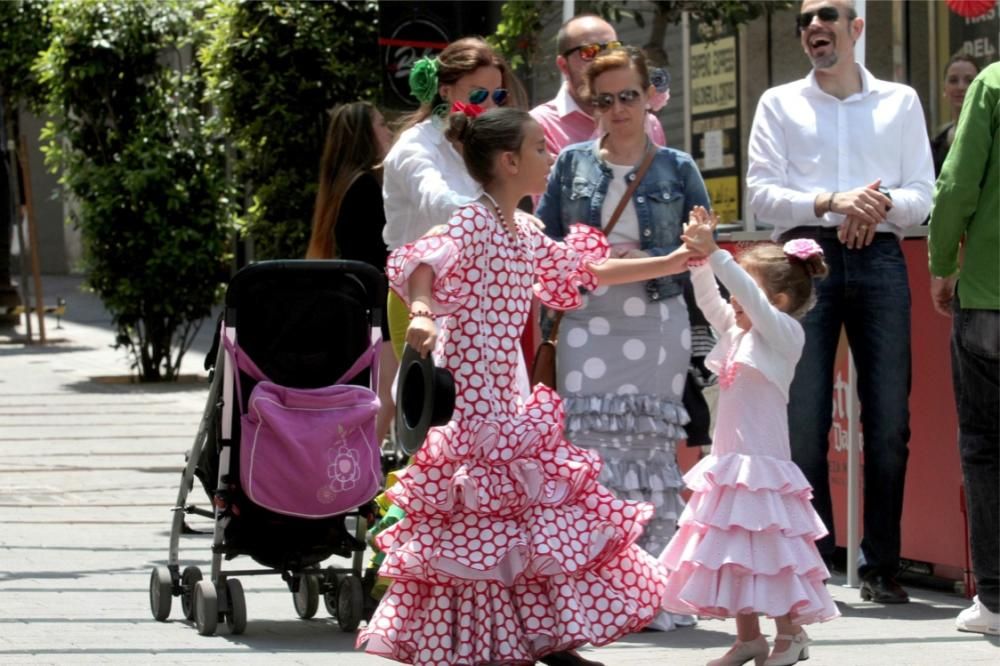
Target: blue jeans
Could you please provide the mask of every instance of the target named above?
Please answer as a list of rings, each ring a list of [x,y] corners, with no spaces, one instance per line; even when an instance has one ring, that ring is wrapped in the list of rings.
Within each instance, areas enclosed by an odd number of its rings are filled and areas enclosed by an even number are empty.
[[[802,321],[806,334],[805,347],[791,386],[788,413],[792,457],[813,487],[813,504],[830,533],[816,544],[826,558],[833,556],[835,537],[827,455],[832,419],[835,359],[841,328],[845,329],[857,371],[864,448],[863,489],[864,506],[861,575],[874,572],[893,577],[898,571],[900,547],[900,526],[910,430],[908,403],[911,379],[910,326],[910,294],[907,271],[899,239],[889,233],[878,233],[871,245],[861,249],[848,249],[838,241],[833,231],[797,227],[786,234],[787,238],[807,236],[816,239],[822,247],[831,273],[816,285],[817,304]]]
[[[970,533],[972,564],[980,601],[992,612],[1000,612],[1000,513],[1000,436],[998,429],[1000,414],[1000,389],[997,384],[1000,352],[1000,311],[955,308],[951,344],[953,381],[959,420],[959,446],[965,486]]]

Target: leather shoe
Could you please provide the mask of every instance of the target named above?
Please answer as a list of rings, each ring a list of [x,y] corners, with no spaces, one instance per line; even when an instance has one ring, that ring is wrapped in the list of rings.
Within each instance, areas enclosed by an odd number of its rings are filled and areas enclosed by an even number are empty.
[[[870,574],[864,577],[860,587],[860,595],[862,600],[885,604],[900,604],[909,602],[909,597],[907,592],[893,577],[880,574]]]
[[[552,653],[539,658],[539,662],[548,666],[605,666],[601,663],[583,658],[577,651],[570,650]]]

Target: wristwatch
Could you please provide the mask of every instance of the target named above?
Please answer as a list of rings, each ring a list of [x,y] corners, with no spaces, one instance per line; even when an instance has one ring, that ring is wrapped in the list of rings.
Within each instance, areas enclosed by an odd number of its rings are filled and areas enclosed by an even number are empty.
[[[888,198],[890,203],[886,206],[885,211],[887,213],[891,210],[892,206],[892,198],[890,190],[884,186],[880,186],[878,189],[879,192]]]

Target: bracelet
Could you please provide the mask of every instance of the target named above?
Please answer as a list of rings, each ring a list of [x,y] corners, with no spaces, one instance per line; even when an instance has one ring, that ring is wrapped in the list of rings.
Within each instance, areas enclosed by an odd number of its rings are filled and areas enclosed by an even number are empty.
[[[703,266],[708,263],[708,258],[695,259],[691,259],[687,260],[686,265],[688,269],[694,268],[698,267]]]
[[[415,310],[408,313],[408,318],[412,320],[419,317],[430,318],[428,319],[434,320],[438,317],[429,311],[423,310]]]
[[[829,197],[826,212],[829,213],[833,212],[832,210],[833,200],[837,192],[832,192]]]

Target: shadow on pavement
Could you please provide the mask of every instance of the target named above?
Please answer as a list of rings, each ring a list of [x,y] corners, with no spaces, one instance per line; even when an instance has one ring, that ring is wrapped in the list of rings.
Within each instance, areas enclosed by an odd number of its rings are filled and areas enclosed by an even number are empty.
[[[195,392],[204,392],[209,386],[208,376],[199,376],[196,380],[179,382],[119,383],[111,383],[90,379],[64,384],[66,389],[83,394],[123,394],[136,395],[159,394],[171,394]]]
[[[874,619],[912,620],[937,620],[954,617],[958,614],[959,608],[952,606],[944,606],[926,603],[918,600],[911,599],[909,603],[904,604],[886,605],[860,601],[852,603],[837,602],[838,609],[844,617],[870,617]],[[964,600],[956,596],[955,603],[962,604]]]

